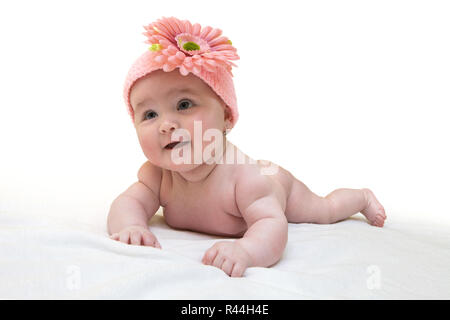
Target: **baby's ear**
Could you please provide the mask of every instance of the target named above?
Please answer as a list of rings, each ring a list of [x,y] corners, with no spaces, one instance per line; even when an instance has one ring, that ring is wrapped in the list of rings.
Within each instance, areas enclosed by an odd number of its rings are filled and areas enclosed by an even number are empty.
[[[232,121],[232,116],[230,108],[226,105],[225,106],[224,111],[225,109],[224,116],[224,120],[229,122],[230,125]]]

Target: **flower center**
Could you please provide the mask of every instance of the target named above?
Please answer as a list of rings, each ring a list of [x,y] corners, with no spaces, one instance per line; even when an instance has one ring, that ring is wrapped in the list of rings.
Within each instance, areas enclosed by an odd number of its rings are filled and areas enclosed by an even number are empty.
[[[180,50],[187,54],[191,56],[209,51],[210,48],[206,40],[188,33],[183,33],[176,36],[175,39]]]
[[[188,50],[186,51],[200,50],[200,46],[194,42],[190,41],[187,42],[183,44],[183,49]]]

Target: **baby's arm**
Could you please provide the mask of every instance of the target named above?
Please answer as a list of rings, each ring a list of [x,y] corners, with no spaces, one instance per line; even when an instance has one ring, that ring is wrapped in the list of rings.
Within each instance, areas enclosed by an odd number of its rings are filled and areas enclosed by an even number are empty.
[[[220,241],[214,244],[211,248],[207,250],[202,260],[204,264],[212,265],[219,268],[232,277],[238,277],[242,276],[246,268],[253,266],[267,267],[272,265],[278,261],[281,257],[287,242],[288,230],[288,223],[283,210],[278,199],[275,195],[267,176],[261,176],[249,178],[243,174],[236,185],[236,203],[243,217],[248,225],[248,229],[242,238],[233,242],[227,241]]]
[[[138,173],[138,181],[132,185],[115,199],[111,205],[108,217],[108,231],[112,238],[125,243],[129,243],[137,245],[141,244],[160,247],[156,238],[150,231],[148,227],[148,222],[158,210],[160,206],[159,197],[159,191],[161,179],[161,173],[160,168],[153,166],[150,162],[146,162],[140,169]]]
[[[236,203],[249,228],[242,238],[236,241],[240,245],[248,252],[251,258],[251,266],[267,267],[273,265],[281,258],[287,242],[288,236],[288,222],[280,203],[274,192],[272,185],[268,181],[268,177],[262,175],[255,179],[255,181],[249,181],[245,179],[241,179],[236,186]]]

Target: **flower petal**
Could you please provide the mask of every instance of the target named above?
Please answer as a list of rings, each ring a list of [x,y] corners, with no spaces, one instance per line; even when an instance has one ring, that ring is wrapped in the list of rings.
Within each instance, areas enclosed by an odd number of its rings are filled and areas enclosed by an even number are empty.
[[[230,46],[232,45],[226,44],[219,44],[221,45],[214,46],[212,49],[219,51],[229,50],[234,47]]]
[[[144,26],[144,28],[148,34],[153,35],[157,34],[157,33],[154,29],[153,23],[150,24],[146,26]]]
[[[177,58],[181,60],[183,60],[187,57],[186,56],[183,52],[179,51],[176,53]]]
[[[212,59],[214,56],[211,52],[207,52],[203,54],[203,57]]]
[[[190,73],[189,72],[185,67],[184,65],[181,65],[179,68],[180,73],[184,76],[186,76]]]
[[[192,28],[192,32],[191,33],[195,36],[199,36],[200,34],[201,29],[201,25],[199,23],[195,23]]]
[[[203,28],[201,32],[200,37],[206,39],[206,37],[212,29],[212,27],[208,26],[207,26]]]
[[[192,68],[192,69],[195,74],[199,74],[201,72],[201,68],[199,68],[195,66]]]
[[[163,66],[163,70],[166,72],[169,72],[170,67],[166,62]]]
[[[184,25],[184,30],[185,30],[184,32],[192,34],[192,24],[187,20],[183,20],[185,21],[182,21]]]
[[[158,42],[157,38],[153,36],[147,36],[148,38],[146,43],[151,44]]]
[[[208,42],[211,41],[217,37],[218,37],[222,34],[222,30],[217,28],[213,29],[206,37],[206,39]]]
[[[179,50],[173,45],[171,45],[173,44],[169,45],[168,50],[167,48],[168,52],[172,55],[175,55]]]
[[[175,55],[171,55],[173,56],[168,57],[168,62],[172,64],[178,64],[178,60],[176,56]]]
[[[174,35],[185,32],[184,23],[183,25],[182,21],[177,18],[175,18],[170,22],[172,22],[172,26],[173,25],[176,32],[176,34]]]
[[[174,19],[176,20],[174,21],[177,26],[178,31],[178,35],[180,33],[186,32],[185,29],[184,25],[182,21],[178,19]]]
[[[159,42],[164,48],[168,48],[172,43],[170,42],[166,39],[160,39]]]
[[[155,27],[158,28],[154,31],[156,31],[164,36],[169,39],[173,37],[172,36],[171,31],[167,29],[168,28],[161,23],[157,22],[154,23],[154,29]]]
[[[166,57],[163,55],[161,54],[159,55],[154,58],[154,61],[158,63],[162,63],[166,61]]]
[[[201,66],[204,68],[208,71],[210,72],[214,72],[216,68],[207,64],[208,63],[205,63]]]
[[[169,30],[170,30],[171,35],[174,35],[178,33],[173,22],[172,23],[172,18],[163,18],[165,19],[161,20],[161,23],[164,23],[165,27]]]
[[[210,59],[205,59],[205,64],[209,65],[214,67],[218,65],[217,64],[214,60]]]
[[[163,65],[163,70],[166,72],[170,72],[174,70],[177,66],[178,65],[169,64],[171,63],[167,63]]]
[[[208,43],[211,47],[214,46],[224,44],[228,44],[229,46],[228,38],[224,36],[223,36],[215,38],[211,41],[208,42]]]
[[[189,69],[193,67],[192,58],[190,57],[186,57],[184,61],[184,65]]]
[[[227,59],[225,56],[221,55],[216,55],[215,54],[214,59],[224,61],[228,60]]]

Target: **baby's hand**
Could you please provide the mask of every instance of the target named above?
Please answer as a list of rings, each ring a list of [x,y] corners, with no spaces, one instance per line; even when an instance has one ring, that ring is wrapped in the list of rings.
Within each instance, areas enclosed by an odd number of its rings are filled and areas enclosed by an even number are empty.
[[[236,242],[226,241],[219,241],[206,251],[202,260],[202,264],[211,265],[223,270],[227,274],[232,277],[241,277],[246,269],[251,263],[251,259],[249,255],[245,249],[240,245]]]
[[[138,245],[150,246],[161,249],[161,246],[156,238],[152,232],[148,229],[141,226],[128,226],[117,233],[111,234],[110,238],[127,244]]]

